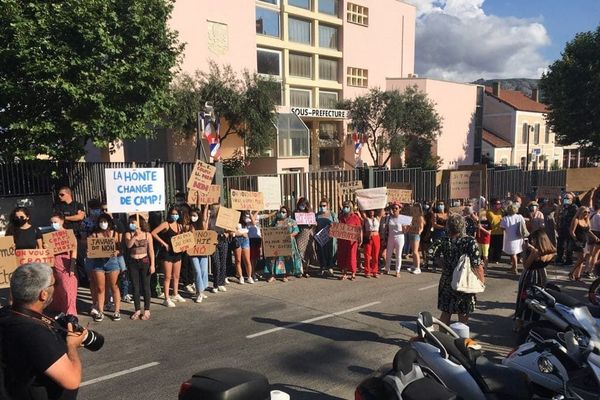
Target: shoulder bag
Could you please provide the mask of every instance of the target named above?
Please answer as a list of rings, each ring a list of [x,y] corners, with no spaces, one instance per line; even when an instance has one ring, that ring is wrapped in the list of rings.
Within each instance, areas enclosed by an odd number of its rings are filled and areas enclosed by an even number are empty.
[[[464,253],[460,258],[457,267],[454,269],[451,284],[452,289],[459,292],[472,294],[484,292],[486,286],[481,282],[473,271],[472,271],[470,258]]]

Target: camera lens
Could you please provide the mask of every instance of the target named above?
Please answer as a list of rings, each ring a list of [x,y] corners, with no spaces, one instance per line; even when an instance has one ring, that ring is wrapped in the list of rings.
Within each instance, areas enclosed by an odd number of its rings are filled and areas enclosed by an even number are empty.
[[[104,343],[104,339],[103,335],[102,335],[97,332],[92,330],[88,330],[85,338],[82,343],[83,347],[91,351],[97,351],[103,347]]]

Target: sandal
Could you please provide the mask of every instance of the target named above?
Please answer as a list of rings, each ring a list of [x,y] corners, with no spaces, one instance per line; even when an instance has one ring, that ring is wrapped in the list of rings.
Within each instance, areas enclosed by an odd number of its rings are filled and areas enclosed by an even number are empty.
[[[341,276],[337,279],[341,280],[345,280],[347,279],[347,275],[345,274]]]
[[[306,273],[303,274],[303,277],[306,278],[310,278],[310,274],[306,272]]]
[[[141,313],[140,311],[136,311],[135,313],[130,316],[131,321],[132,320],[136,320],[140,319]]]
[[[282,280],[282,282],[288,282],[288,278],[287,277],[283,277]]]
[[[275,281],[275,278],[272,276],[268,278],[266,282],[269,283],[271,283]]]
[[[349,280],[354,281],[356,277],[354,276],[356,275],[351,275],[349,279]]]
[[[142,320],[146,321],[150,319],[150,313],[149,311],[145,311],[143,315],[141,316],[141,320]]]

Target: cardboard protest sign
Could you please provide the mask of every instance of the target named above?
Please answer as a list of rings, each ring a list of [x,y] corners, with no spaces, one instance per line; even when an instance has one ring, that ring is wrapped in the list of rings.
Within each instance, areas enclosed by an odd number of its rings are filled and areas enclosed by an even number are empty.
[[[412,203],[412,190],[406,189],[400,189],[388,188],[387,191],[388,202],[405,203]]]
[[[43,242],[46,244],[47,248],[51,249],[54,255],[63,253],[77,249],[77,241],[73,232],[73,230],[67,230],[63,229],[63,230],[56,231],[44,234],[43,237]]]
[[[187,184],[187,188],[195,190],[202,193],[208,192],[209,188],[211,184],[216,171],[216,167],[198,160],[197,160],[191,173]]]
[[[387,201],[387,188],[383,187],[378,188],[364,189],[359,189],[355,191],[356,199],[360,210],[376,210],[385,208]]]
[[[15,256],[15,247],[14,238],[11,236],[0,237],[0,288],[6,288],[10,287],[10,278],[12,274],[16,269],[18,267],[17,260]]]
[[[255,192],[239,190],[232,189],[230,192],[231,196],[231,208],[235,210],[252,210],[259,211],[264,209],[264,199],[263,194],[259,192]]]
[[[236,230],[239,223],[241,212],[221,206],[220,206],[218,210],[217,217],[215,224],[216,226],[226,230],[232,231]]]
[[[402,225],[411,225],[412,221],[412,217],[411,216],[403,215],[399,215],[398,218],[398,222]]]
[[[263,177],[259,176],[257,179],[258,185],[258,191],[262,193],[264,201],[264,210],[278,210],[282,203],[281,198],[281,184],[279,176],[271,177]]]
[[[113,257],[116,249],[115,239],[111,237],[89,237],[87,240],[87,258],[93,259],[100,258],[108,258]]]
[[[413,189],[413,184],[410,182],[390,182],[385,185],[390,189],[397,189],[408,190],[412,191]]]
[[[292,256],[292,251],[291,238],[287,227],[273,227],[269,228],[263,228],[261,232],[264,249],[264,256],[267,257]]]
[[[448,211],[449,211],[450,214],[457,214],[462,215],[464,210],[465,206],[457,206],[455,207],[450,207]]]
[[[43,263],[54,267],[54,256],[50,249],[16,249],[15,253],[18,265],[22,265],[30,263]]]
[[[221,185],[210,185],[207,192],[199,192],[190,188],[187,195],[187,202],[189,205],[204,204],[218,204],[220,199],[221,191]]]
[[[163,211],[165,208],[165,189],[164,168],[107,168],[105,171],[106,193],[108,211],[112,213],[125,213],[157,211]]]
[[[205,230],[196,230],[198,231],[193,231],[195,244],[186,251],[189,256],[208,256],[213,254],[216,250],[217,238],[217,234],[215,231]]]
[[[555,186],[539,186],[536,191],[536,196],[538,199],[542,198],[550,200],[558,199],[560,197],[561,193],[561,187]]]
[[[590,190],[593,187],[597,187],[600,183],[600,168],[597,167],[593,168],[568,168],[566,171],[566,191],[570,192],[573,191],[577,192]]]
[[[330,229],[330,225],[328,225],[317,232],[314,236],[315,241],[321,246],[325,246],[331,239],[330,235],[329,234]]]
[[[147,212],[134,212],[136,213],[131,213],[130,216],[134,216],[134,217],[138,215],[143,218],[147,223],[149,220],[149,213]]]
[[[186,251],[195,245],[195,237],[193,232],[186,232],[173,236],[171,239],[171,245],[174,253],[179,253]]]
[[[481,171],[458,170],[456,171],[450,171],[450,198],[453,199],[479,198],[481,194]]]
[[[329,233],[330,237],[351,241],[359,241],[361,234],[361,226],[357,226],[340,223],[332,222]]]
[[[316,218],[315,213],[294,213],[294,218],[298,225],[316,225]]]
[[[338,184],[338,188],[341,196],[349,196],[353,195],[355,191],[363,188],[363,184],[362,181],[351,181],[349,182],[339,182]]]

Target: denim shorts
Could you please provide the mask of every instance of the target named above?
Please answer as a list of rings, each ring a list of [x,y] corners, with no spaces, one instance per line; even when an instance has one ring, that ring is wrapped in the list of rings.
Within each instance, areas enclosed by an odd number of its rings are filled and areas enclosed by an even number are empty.
[[[102,272],[109,273],[115,271],[121,271],[120,267],[118,257],[112,257],[110,258],[102,258],[93,260],[93,271],[98,272]]]
[[[250,241],[248,237],[237,237],[235,238],[240,249],[249,249],[250,247]]]
[[[409,237],[410,241],[420,241],[420,235],[418,234],[411,234],[413,233],[409,234]]]

